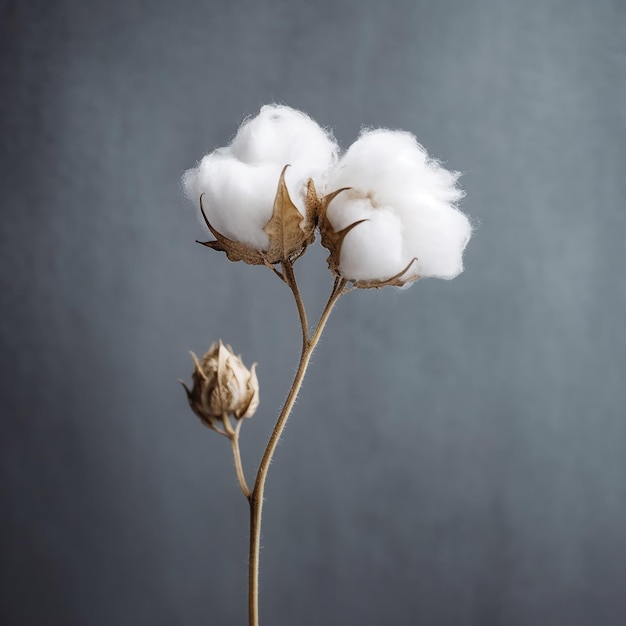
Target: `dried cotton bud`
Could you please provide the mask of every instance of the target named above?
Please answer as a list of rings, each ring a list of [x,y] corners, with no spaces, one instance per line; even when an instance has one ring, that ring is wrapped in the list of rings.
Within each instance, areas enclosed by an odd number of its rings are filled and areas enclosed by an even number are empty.
[[[329,265],[332,271],[360,287],[379,287],[387,284],[402,286],[423,277],[453,278],[463,271],[462,255],[471,235],[471,224],[455,204],[464,194],[457,186],[458,173],[446,170],[429,156],[413,135],[407,132],[378,129],[362,132],[340,161],[328,185],[338,191],[326,197],[320,217],[321,242],[330,250]]]
[[[183,383],[191,408],[206,426],[216,430],[219,423],[224,424],[227,416],[233,415],[237,420],[252,417],[259,405],[259,386],[255,370],[256,363],[248,370],[243,363],[240,356],[234,354],[231,347],[220,340],[212,345],[200,362],[193,352],[191,353],[194,360],[195,366],[192,376],[193,385],[191,390]]]
[[[306,114],[285,106],[265,105],[256,117],[244,121],[230,145],[216,150],[205,156],[197,166],[184,174],[183,184],[186,195],[196,206],[200,201],[205,220],[215,239],[205,245],[225,252],[231,261],[242,260],[251,264],[272,264],[297,258],[314,238],[316,203],[315,187],[324,189],[329,170],[337,163],[338,147],[333,137]]]

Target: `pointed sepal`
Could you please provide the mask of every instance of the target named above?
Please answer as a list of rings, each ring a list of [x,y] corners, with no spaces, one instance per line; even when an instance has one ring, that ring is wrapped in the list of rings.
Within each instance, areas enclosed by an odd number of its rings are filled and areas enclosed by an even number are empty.
[[[322,245],[329,250],[330,255],[326,258],[330,271],[337,276],[342,276],[339,270],[341,251],[343,242],[348,233],[354,228],[367,220],[360,220],[351,224],[339,231],[335,231],[330,222],[327,216],[328,206],[336,196],[351,188],[341,188],[323,197],[320,201],[318,207],[318,225],[320,232]]]
[[[266,261],[271,264],[286,262],[292,262],[303,254],[306,247],[314,240],[315,222],[310,219],[310,210],[304,217],[300,212],[291,199],[285,180],[285,175],[288,165],[286,165],[281,173],[275,198],[272,217],[263,229],[269,239],[269,246],[267,251],[263,253]],[[307,190],[307,200],[311,192],[310,184]]]
[[[259,265],[265,264],[264,258],[259,251],[244,243],[232,240],[223,235],[212,226],[207,217],[203,204],[203,193],[200,197],[200,210],[206,225],[215,238],[215,241],[202,242],[198,240],[198,243],[215,250],[225,252],[229,260],[234,262],[239,261],[243,261],[248,264]]]
[[[368,280],[354,280],[346,279],[350,282],[357,288],[367,289],[372,288],[378,289],[387,286],[391,286],[402,287],[417,280],[421,277],[415,273],[409,273],[409,271],[412,266],[417,260],[417,258],[413,258],[402,270],[390,278],[383,280],[372,279]]]

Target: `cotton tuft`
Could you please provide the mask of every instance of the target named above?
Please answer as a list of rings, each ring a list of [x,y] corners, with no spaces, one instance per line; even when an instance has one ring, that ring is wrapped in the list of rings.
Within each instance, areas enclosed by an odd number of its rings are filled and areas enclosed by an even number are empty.
[[[470,221],[455,205],[464,195],[457,185],[459,173],[448,171],[431,158],[410,132],[365,129],[340,160],[329,181],[329,189],[351,188],[336,196],[328,206],[327,216],[334,229],[338,231],[360,220],[367,220],[350,231],[343,241],[338,270],[345,279],[359,281],[384,281],[399,273],[415,259],[405,275],[409,281],[424,277],[453,278],[463,271],[462,255],[471,235]]]
[[[276,105],[264,105],[257,116],[244,121],[230,145],[216,150],[205,156],[196,167],[184,173],[183,185],[186,196],[197,206],[202,193],[206,216],[213,227],[228,238],[247,244],[258,250],[267,250],[268,238],[263,229],[272,216],[273,206],[281,171],[288,164],[285,179],[292,201],[301,213],[305,214],[304,203],[307,181],[312,178],[318,190],[325,190],[329,170],[337,163],[339,149],[332,134],[322,128],[306,114],[286,106]]]

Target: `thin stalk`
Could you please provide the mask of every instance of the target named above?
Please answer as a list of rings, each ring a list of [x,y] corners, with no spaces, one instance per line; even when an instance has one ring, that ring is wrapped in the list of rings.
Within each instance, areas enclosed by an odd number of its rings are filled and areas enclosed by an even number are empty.
[[[232,447],[238,482],[246,498],[250,498],[250,491],[246,481],[242,463],[239,445],[239,432],[243,419],[239,419],[238,421],[233,435],[229,437]]]
[[[292,262],[287,261],[283,263],[283,269],[284,279],[286,283],[290,288],[294,296],[296,302],[302,331],[302,351],[304,352],[309,342],[309,331],[306,311],[304,305],[295,276]]]
[[[258,611],[260,542],[264,489],[269,467],[280,438],[290,414],[303,381],[312,354],[319,340],[333,308],[339,298],[344,292],[346,281],[342,279],[336,279],[331,293],[313,335],[309,338],[306,326],[306,314],[296,285],[292,267],[285,263],[284,269],[287,284],[291,287],[298,306],[302,327],[303,345],[298,368],[284,405],[270,438],[260,464],[253,490],[248,498],[250,506],[250,541],[249,564],[249,626],[259,626],[259,618]]]

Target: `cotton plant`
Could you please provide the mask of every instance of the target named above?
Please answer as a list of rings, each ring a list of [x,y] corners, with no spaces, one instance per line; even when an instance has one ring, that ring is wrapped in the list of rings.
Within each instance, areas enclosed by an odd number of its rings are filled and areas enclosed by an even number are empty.
[[[425,277],[452,279],[463,271],[463,253],[472,233],[471,223],[456,205],[464,195],[458,186],[459,173],[450,171],[430,157],[411,132],[366,128],[342,156],[333,134],[304,113],[285,106],[265,105],[256,117],[245,119],[231,143],[208,154],[182,177],[185,194],[198,209],[213,238],[200,244],[225,253],[230,261],[268,267],[288,286],[295,300],[303,337],[298,368],[250,489],[246,480],[239,445],[239,432],[244,421],[254,415],[259,405],[259,388],[255,365],[248,369],[230,347],[218,340],[200,360],[192,353],[195,365],[191,388],[185,387],[190,407],[204,425],[231,441],[238,483],[250,506],[250,538],[248,602],[250,626],[259,625],[258,598],[260,536],[264,492],[269,466],[302,384],[310,359],[337,300],[352,290],[391,287],[406,288]],[[329,251],[327,262],[334,283],[317,324],[311,330],[293,266],[314,242],[319,231],[321,243]]]

